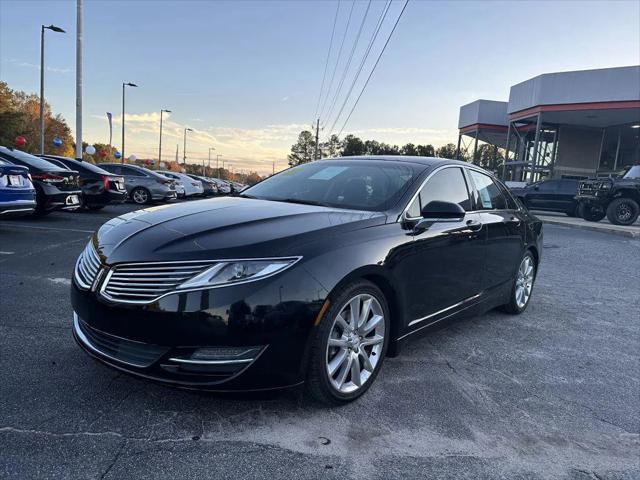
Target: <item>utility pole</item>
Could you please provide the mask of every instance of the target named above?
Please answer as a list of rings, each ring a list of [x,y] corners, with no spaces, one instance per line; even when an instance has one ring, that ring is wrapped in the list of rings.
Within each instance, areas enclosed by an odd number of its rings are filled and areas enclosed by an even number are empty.
[[[218,154],[216,156],[216,166],[217,178],[220,178],[219,159],[220,157],[224,155]],[[223,164],[224,166],[224,162],[223,160]]]
[[[319,158],[319,119],[318,117],[316,127],[315,146],[314,160],[320,159]]]
[[[82,153],[83,149],[82,142],[82,127],[83,123],[82,116],[83,107],[82,105],[83,95],[82,91],[83,65],[83,49],[82,45],[83,39],[83,0],[77,0],[76,37],[76,133],[76,147],[75,156],[77,160],[82,160]]]
[[[159,145],[158,166],[158,168],[160,168],[160,164],[162,160],[162,141],[163,119],[163,113],[171,113],[171,110],[163,109],[161,109],[160,114],[160,124]]]

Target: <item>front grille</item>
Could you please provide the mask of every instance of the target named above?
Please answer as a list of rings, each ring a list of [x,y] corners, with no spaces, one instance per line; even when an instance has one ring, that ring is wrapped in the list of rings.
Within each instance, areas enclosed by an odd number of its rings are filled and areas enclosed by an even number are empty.
[[[78,258],[74,274],[78,286],[84,289],[90,289],[97,275],[100,268],[100,259],[91,242],[89,242],[84,250]]]
[[[148,303],[160,296],[174,290],[179,285],[216,263],[209,261],[192,261],[190,262],[169,262],[135,263],[118,265],[111,270],[101,290],[102,294],[109,299],[127,303]]]
[[[142,368],[150,366],[166,353],[170,348],[161,346],[134,341],[111,335],[92,328],[81,319],[76,318],[76,328],[81,339],[89,348],[110,358],[131,365]]]

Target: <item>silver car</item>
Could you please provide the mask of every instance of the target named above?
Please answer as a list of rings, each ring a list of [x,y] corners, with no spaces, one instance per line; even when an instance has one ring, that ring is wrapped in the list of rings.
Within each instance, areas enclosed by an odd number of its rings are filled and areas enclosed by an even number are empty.
[[[189,197],[194,195],[201,196],[203,195],[203,186],[201,181],[195,180],[187,175],[180,173],[168,171],[157,171],[165,176],[174,180],[180,184],[184,187],[185,196]]]
[[[129,197],[135,204],[146,204],[156,201],[167,201],[176,199],[176,193],[174,181],[162,175],[147,169],[134,165],[110,163],[100,163],[100,167],[112,173],[123,176],[125,180],[125,187]]]

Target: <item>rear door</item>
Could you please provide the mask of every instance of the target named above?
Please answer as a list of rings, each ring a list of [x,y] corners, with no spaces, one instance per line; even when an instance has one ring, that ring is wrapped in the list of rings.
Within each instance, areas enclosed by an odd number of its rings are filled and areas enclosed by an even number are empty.
[[[542,181],[528,187],[527,198],[527,206],[532,209],[551,210],[562,210],[562,205],[558,198],[559,180],[545,180],[547,181]]]
[[[474,199],[475,207],[480,215],[480,221],[486,229],[486,242],[483,281],[484,288],[488,290],[513,281],[514,275],[524,248],[526,231],[525,230],[525,221],[513,200],[507,198],[502,189],[492,177],[475,169],[467,168],[468,173],[474,188]]]

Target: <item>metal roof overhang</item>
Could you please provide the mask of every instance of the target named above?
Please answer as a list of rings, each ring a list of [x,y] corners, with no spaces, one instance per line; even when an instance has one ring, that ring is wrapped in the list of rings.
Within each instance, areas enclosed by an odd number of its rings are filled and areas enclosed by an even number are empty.
[[[595,128],[601,128],[632,123],[640,123],[640,101],[628,101],[604,102],[569,104],[541,105],[509,114],[509,120],[521,123],[535,123],[538,113],[543,113],[543,123],[548,124],[580,126]]]

